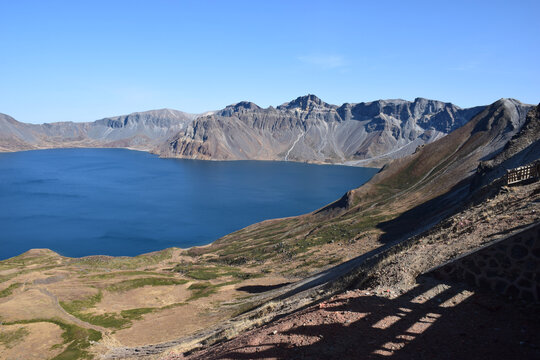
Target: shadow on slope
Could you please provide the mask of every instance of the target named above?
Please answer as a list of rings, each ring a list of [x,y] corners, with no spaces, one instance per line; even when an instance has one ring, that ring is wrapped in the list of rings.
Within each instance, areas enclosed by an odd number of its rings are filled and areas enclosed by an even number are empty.
[[[451,216],[458,210],[469,193],[470,177],[461,181],[455,185],[447,192],[437,197],[427,201],[403,213],[399,216],[391,220],[379,223],[376,227],[384,232],[379,238],[380,243],[390,243],[395,241],[400,238],[407,238],[418,234],[424,231],[444,218]]]
[[[531,315],[489,294],[472,292],[468,289],[456,284],[436,284],[428,281],[393,299],[361,293],[353,296],[345,294],[318,306],[310,308],[257,331],[250,333],[214,349],[209,353],[195,354],[194,359],[295,359],[299,358],[316,359],[378,359],[382,358],[399,359],[537,359],[540,355],[540,322],[537,314]]]
[[[239,287],[235,290],[240,291],[242,291],[247,292],[253,294],[257,294],[266,292],[272,290],[278,289],[284,286],[291,284],[290,282],[284,282],[286,283],[282,283],[273,285],[250,285]]]

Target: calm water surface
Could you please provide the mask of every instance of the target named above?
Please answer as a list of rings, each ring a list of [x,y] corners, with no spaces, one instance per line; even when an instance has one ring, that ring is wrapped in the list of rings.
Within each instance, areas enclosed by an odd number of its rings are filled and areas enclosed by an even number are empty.
[[[135,255],[174,246],[187,247],[206,244],[243,227],[265,219],[297,215],[312,211],[338,198],[348,190],[360,186],[376,173],[378,169],[303,164],[287,162],[270,162],[248,161],[223,162],[165,159],[146,153],[121,149],[57,149],[0,154],[0,259],[11,257],[33,248],[49,248],[63,255],[75,257],[100,254],[115,255]]]

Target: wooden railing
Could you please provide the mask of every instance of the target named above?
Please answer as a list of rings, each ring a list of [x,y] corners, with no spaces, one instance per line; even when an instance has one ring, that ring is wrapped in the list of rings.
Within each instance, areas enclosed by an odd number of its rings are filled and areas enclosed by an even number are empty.
[[[508,185],[520,183],[529,180],[538,179],[540,176],[540,161],[535,161],[533,163],[513,169],[507,170],[507,183]]]

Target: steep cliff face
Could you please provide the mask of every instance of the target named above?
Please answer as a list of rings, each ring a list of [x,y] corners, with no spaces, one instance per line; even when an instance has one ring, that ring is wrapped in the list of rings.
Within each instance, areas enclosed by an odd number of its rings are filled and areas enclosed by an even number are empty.
[[[0,113],[0,151],[12,151],[60,147],[128,147],[145,150],[149,150],[184,128],[197,116],[174,110],[165,109],[150,111],[103,119],[92,122],[83,123],[65,122],[49,123],[41,125],[21,123],[9,116]]]
[[[420,145],[434,141],[466,123],[485,107],[461,109],[453,104],[419,98],[411,102],[403,100],[380,100],[368,103],[344,104],[339,106],[328,104],[313,95],[307,95],[281,105],[276,108],[271,107],[264,109],[252,103],[246,102],[237,103],[213,114],[199,118],[160,147],[158,151],[162,156],[201,159],[225,159],[289,160],[319,162],[348,162],[360,164],[370,162],[385,161],[412,153]]]

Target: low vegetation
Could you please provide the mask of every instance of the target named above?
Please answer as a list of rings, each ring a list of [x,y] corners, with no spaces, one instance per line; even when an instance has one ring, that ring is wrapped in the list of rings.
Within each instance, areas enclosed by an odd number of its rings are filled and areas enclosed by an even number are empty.
[[[25,327],[23,327],[13,330],[7,330],[0,332],[0,344],[4,345],[7,348],[11,348],[17,344],[23,341],[25,337],[30,333]]]
[[[149,277],[147,278],[141,278],[125,280],[108,286],[105,289],[112,292],[122,292],[141,287],[146,286],[160,286],[181,285],[187,283],[188,281],[184,279],[167,278]]]
[[[20,283],[13,283],[5,289],[0,291],[0,298],[6,297],[12,294],[15,289],[16,289],[23,285]]]
[[[244,272],[238,268],[224,265],[215,265],[207,266],[181,263],[174,267],[174,271],[178,272],[186,276],[196,280],[211,280],[228,276],[243,280],[262,276],[261,274]]]
[[[62,360],[85,359],[92,359],[91,355],[87,350],[92,344],[94,342],[101,340],[102,334],[96,330],[83,328],[73,324],[69,324],[56,319],[33,319],[31,320],[26,320],[4,323],[5,325],[24,324],[46,322],[54,324],[60,327],[63,331],[62,335],[63,343],[54,346],[55,348],[65,346],[63,351],[52,359],[50,360]],[[24,334],[19,333],[18,336],[22,336],[24,339]]]
[[[102,280],[113,279],[122,276],[141,276],[139,275],[148,276],[162,276],[170,277],[174,276],[173,274],[153,272],[149,271],[117,271],[113,272],[97,274],[80,276],[82,278],[94,280]]]
[[[169,259],[173,256],[174,248],[169,248],[163,250],[147,254],[143,254],[135,257],[121,257],[99,256],[92,256],[78,259],[74,259],[69,263],[79,266],[83,265],[91,269],[100,270],[104,269],[121,270],[129,270],[136,269],[141,267],[154,265]]]
[[[103,296],[102,289],[99,292],[84,299],[76,300],[67,302],[61,301],[60,304],[65,311],[85,322],[106,328],[119,329],[130,327],[133,320],[138,320],[142,318],[142,315],[156,311],[183,305],[183,303],[177,303],[162,307],[152,307],[138,308],[123,310],[118,313],[111,312],[100,314],[91,313],[91,309],[102,300]],[[123,292],[145,286],[160,286],[181,285],[186,284],[189,280],[167,277],[149,277],[145,278],[129,279],[106,286],[104,290],[112,292]],[[200,289],[199,297],[211,294],[208,288],[205,292]]]
[[[200,298],[209,296],[217,291],[217,286],[213,285],[212,284],[208,282],[203,282],[205,283],[195,283],[189,286],[188,289],[191,290],[192,294],[188,300],[195,300]]]
[[[187,299],[188,301],[210,296],[211,295],[217,292],[219,288],[224,286],[236,284],[240,281],[238,280],[233,280],[231,281],[215,284],[208,282],[203,282],[195,283],[191,284],[188,288],[192,293],[190,297]]]

